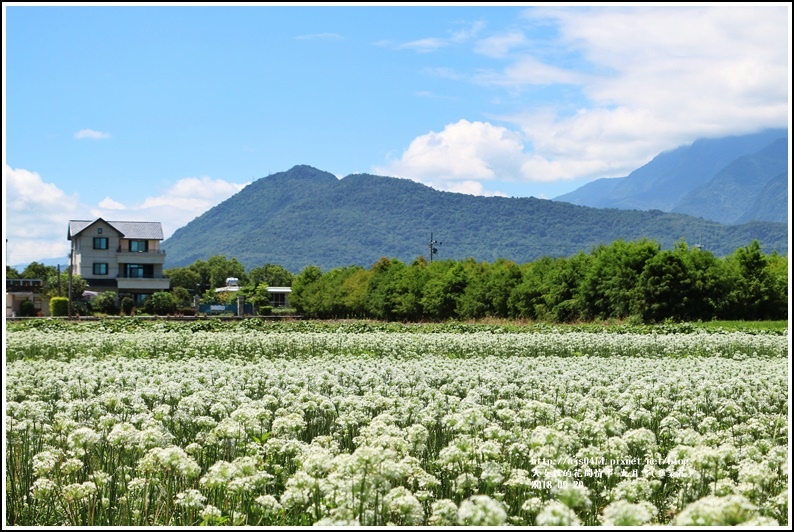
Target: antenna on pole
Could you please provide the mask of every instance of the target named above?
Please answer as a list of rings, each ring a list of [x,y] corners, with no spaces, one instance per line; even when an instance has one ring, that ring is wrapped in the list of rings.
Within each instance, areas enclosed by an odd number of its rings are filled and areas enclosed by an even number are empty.
[[[703,249],[702,238],[702,234],[701,232],[699,243],[694,246],[693,247],[700,250],[701,249]]]
[[[429,257],[429,261],[432,262],[433,256],[435,254],[439,251],[438,250],[435,246],[435,244],[441,245],[442,243],[433,239],[433,236],[431,231],[431,233],[429,245],[430,250]]]

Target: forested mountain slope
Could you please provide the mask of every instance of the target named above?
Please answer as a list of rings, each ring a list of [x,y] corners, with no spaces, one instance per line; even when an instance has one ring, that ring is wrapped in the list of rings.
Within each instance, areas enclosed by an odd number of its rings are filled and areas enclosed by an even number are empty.
[[[421,255],[428,257],[430,235],[441,242],[437,258],[461,259],[471,257],[481,262],[505,258],[519,263],[529,262],[543,256],[566,256],[617,240],[653,239],[667,249],[682,238],[691,243],[701,243],[717,255],[726,255],[757,238],[765,251],[787,252],[787,227],[786,223],[758,222],[729,226],[681,214],[648,211],[589,208],[562,202],[532,198],[485,197],[438,191],[410,180],[356,173],[342,179],[308,166],[297,166],[287,171],[261,178],[176,231],[163,245],[167,252],[166,268],[186,266],[216,254],[237,259],[248,269],[270,263],[298,272],[310,264],[326,269],[351,265],[369,266],[384,256],[410,261]]]

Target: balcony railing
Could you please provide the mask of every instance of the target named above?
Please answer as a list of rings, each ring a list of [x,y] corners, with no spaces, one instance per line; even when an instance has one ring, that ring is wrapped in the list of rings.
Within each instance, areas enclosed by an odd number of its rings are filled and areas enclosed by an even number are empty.
[[[130,253],[134,254],[139,253],[154,254],[161,255],[165,255],[166,251],[161,249],[139,250],[133,250],[125,249],[119,246],[116,251],[119,253]]]
[[[143,289],[166,290],[170,288],[170,279],[162,276],[155,276],[151,275],[142,277],[126,277],[120,274],[116,280],[118,289]]]

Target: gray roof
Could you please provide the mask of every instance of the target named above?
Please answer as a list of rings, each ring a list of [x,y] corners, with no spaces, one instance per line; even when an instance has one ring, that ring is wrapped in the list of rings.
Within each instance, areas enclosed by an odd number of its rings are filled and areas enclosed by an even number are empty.
[[[163,234],[162,227],[160,222],[113,221],[108,221],[100,218],[92,221],[82,220],[70,220],[68,239],[76,236],[81,232],[98,221],[103,221],[118,231],[123,238],[131,239],[154,240],[163,240]]]

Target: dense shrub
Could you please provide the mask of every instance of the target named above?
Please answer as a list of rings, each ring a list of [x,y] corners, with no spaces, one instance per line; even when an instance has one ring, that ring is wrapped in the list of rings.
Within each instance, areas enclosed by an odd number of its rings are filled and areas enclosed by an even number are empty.
[[[158,315],[167,315],[175,313],[177,307],[170,292],[156,292],[146,298],[144,308],[147,313]]]
[[[35,305],[34,305],[33,301],[27,300],[23,300],[20,305],[20,315],[23,317],[32,317],[36,315]]]
[[[133,298],[128,297],[124,297],[121,302],[121,312],[127,315],[131,315],[135,307]]]
[[[67,297],[56,297],[58,296],[50,298],[50,316],[67,316],[68,314],[69,305]]]
[[[93,303],[96,308],[101,312],[108,314],[116,314],[117,310],[118,298],[116,292],[112,291],[106,291],[108,292],[103,292],[98,295]]]
[[[91,315],[91,310],[90,306],[86,303],[82,301],[72,301],[72,315],[87,316]]]

